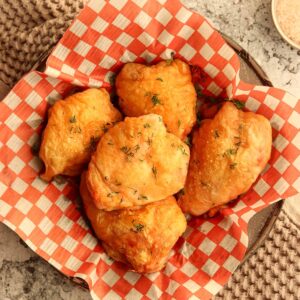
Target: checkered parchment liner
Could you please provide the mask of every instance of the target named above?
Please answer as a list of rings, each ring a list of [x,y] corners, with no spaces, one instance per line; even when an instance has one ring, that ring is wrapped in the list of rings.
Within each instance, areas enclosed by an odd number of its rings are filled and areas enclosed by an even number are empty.
[[[239,80],[239,58],[202,16],[185,9],[178,0],[129,1],[117,0],[105,1],[93,0],[88,3],[66,33],[49,58],[47,64],[46,74],[33,71],[25,76],[13,89],[0,105],[0,220],[14,231],[38,254],[66,275],[83,278],[89,285],[93,299],[172,299],[208,299],[219,291],[242,260],[247,247],[247,223],[255,213],[273,202],[299,193],[300,146],[299,119],[300,105],[298,99],[279,89],[249,85]],[[248,193],[234,205],[222,210],[220,215],[210,219],[193,218],[189,221],[187,230],[172,251],[166,267],[163,271],[147,275],[141,275],[129,271],[121,264],[109,259],[85,223],[74,203],[79,193],[71,184],[44,183],[38,176],[42,164],[32,153],[32,148],[41,133],[49,104],[69,94],[74,85],[108,87],[111,74],[116,71],[125,63],[130,61],[151,62],[169,58],[171,52],[193,65],[193,73],[206,94],[223,95],[246,101],[246,108],[264,115],[271,121],[273,128],[273,142],[272,157],[266,169]]]

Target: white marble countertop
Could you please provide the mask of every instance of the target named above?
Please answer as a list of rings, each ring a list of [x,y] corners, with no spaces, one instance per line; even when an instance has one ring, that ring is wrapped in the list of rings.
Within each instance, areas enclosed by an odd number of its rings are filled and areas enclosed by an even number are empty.
[[[300,50],[292,49],[278,34],[273,24],[271,13],[271,0],[183,0],[186,6],[205,15],[214,23],[215,27],[231,37],[248,51],[264,69],[275,86],[283,88],[300,97]],[[35,299],[44,300],[66,300],[70,299],[77,300],[90,299],[89,293],[77,286],[37,256],[11,231],[0,223],[0,300],[7,300]]]

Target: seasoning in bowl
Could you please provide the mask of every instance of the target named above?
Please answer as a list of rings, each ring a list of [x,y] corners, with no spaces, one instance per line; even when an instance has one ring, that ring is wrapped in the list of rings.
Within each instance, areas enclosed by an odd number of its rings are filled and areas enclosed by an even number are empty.
[[[288,39],[294,43],[300,48],[300,0],[276,0],[275,3],[275,12],[278,24],[283,33]]]

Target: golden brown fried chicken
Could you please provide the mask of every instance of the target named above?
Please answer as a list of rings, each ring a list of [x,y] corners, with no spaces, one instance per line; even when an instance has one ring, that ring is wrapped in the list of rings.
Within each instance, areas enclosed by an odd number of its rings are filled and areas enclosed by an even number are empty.
[[[174,194],[183,188],[185,182],[190,154],[188,146],[173,134],[167,132],[162,120],[161,116],[153,114],[148,115],[136,118],[126,118],[125,121],[117,124],[106,133],[102,137],[92,158],[88,168],[87,180],[88,188],[94,200],[95,204],[99,209],[112,210],[139,205],[142,205],[163,199]]]
[[[49,181],[56,175],[61,174],[73,176],[79,175],[90,159],[91,153],[95,150],[97,142],[107,129],[112,126],[114,122],[121,120],[121,113],[111,104],[108,92],[104,89],[89,89],[83,92],[74,94],[68,97],[64,100],[59,100],[49,109],[48,116],[48,122],[43,134],[42,142],[39,154],[45,165],[45,172],[41,177],[45,180]]]
[[[269,121],[263,116],[250,112],[244,112],[237,109],[232,103],[226,102],[213,120],[204,120],[199,129],[194,133],[190,164],[184,192],[179,199],[179,204],[184,211],[196,215],[200,215],[215,207],[222,205],[234,199],[238,196],[248,191],[266,165],[271,156],[272,132]]]
[[[126,64],[116,78],[116,88],[118,96],[120,97],[119,102],[122,110],[127,116],[134,117],[152,113],[161,115],[167,127],[168,131],[183,139],[189,134],[196,121],[196,92],[191,79],[191,74],[189,65],[177,59],[173,61],[164,61],[152,66],[147,66],[135,63],[130,63]]]
[[[117,261],[124,262],[131,268],[138,272],[143,273],[155,272],[161,270],[165,264],[171,249],[182,234],[186,228],[186,221],[184,216],[176,202],[175,197],[168,197],[167,199],[146,205],[136,209],[128,209],[117,210],[109,212],[97,209],[93,202],[86,186],[85,174],[83,174],[81,182],[80,191],[83,200],[86,213],[98,238],[102,240],[102,244],[108,255]]]

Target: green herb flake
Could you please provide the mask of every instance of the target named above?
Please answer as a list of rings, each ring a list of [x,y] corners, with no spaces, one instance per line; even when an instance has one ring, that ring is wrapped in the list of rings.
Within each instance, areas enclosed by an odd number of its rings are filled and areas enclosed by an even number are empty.
[[[220,137],[219,132],[218,130],[214,130],[214,137],[215,139]]]
[[[154,106],[159,105],[157,104],[161,104],[161,103],[159,99],[157,94],[153,94],[155,95],[152,95],[151,100]]]
[[[144,126],[144,128],[150,128],[151,127],[149,123],[145,123]]]
[[[245,108],[245,102],[242,102],[238,100],[232,100],[232,102],[237,108],[237,109],[241,110],[241,109]]]
[[[72,123],[76,123],[77,119],[76,121],[76,117],[74,114],[71,118],[70,116],[69,122]]]
[[[235,105],[237,109],[241,110],[241,109],[245,108],[245,102],[242,102],[238,100],[230,99],[225,99],[225,101],[227,101],[231,102]]]
[[[157,177],[157,169],[154,165],[152,168],[152,173],[154,174],[155,180]]]
[[[137,223],[138,224],[133,224],[134,228],[134,229],[131,230],[134,231],[136,233],[137,233],[141,232],[144,228],[145,226],[143,224]]]
[[[147,141],[146,141],[149,146],[153,145],[152,144],[152,139],[148,137]]]
[[[139,147],[141,146],[137,145],[132,148],[125,146],[121,147],[120,150],[128,157],[126,158],[133,157],[134,157],[135,153],[137,153],[137,151],[141,148]]]
[[[179,145],[178,148],[181,152],[183,155],[188,155],[188,154],[185,149],[183,145]]]
[[[181,120],[179,119],[177,123],[178,124],[178,128],[180,128],[181,124]]]
[[[148,200],[148,197],[143,195],[139,195],[138,198],[138,200]]]
[[[135,195],[137,192],[137,190],[135,188],[127,187],[132,190]]]
[[[107,196],[107,197],[111,198],[117,195],[118,194],[120,193],[118,192],[110,192],[112,193],[108,193]]]
[[[71,126],[70,131],[70,133],[74,133],[75,134],[83,132],[82,131],[80,127],[78,126]]]
[[[237,165],[237,163],[231,163],[230,165],[230,169],[235,169]]]
[[[133,157],[134,155],[134,153],[130,150],[132,149],[126,146],[124,146],[119,149],[128,157]]]
[[[237,153],[237,149],[235,149],[229,148],[231,149],[227,149],[223,154],[224,158],[226,156],[235,155]]]
[[[164,82],[163,81],[163,79],[159,77],[155,79],[158,81]]]
[[[109,123],[107,123],[102,126],[102,130],[105,134],[107,132],[111,124]]]

